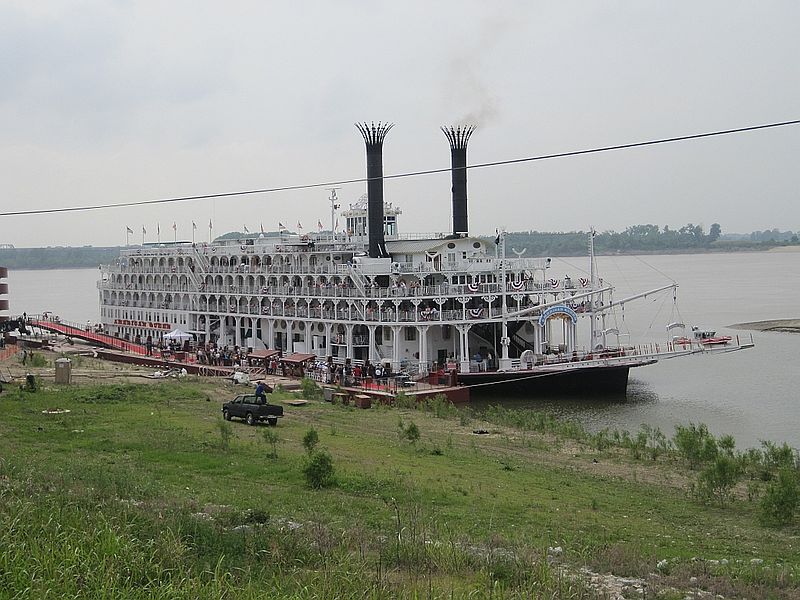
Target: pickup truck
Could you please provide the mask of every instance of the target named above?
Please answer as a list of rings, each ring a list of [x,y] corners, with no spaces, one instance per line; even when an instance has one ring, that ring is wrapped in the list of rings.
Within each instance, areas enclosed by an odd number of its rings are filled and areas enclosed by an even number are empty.
[[[277,425],[277,419],[283,416],[283,407],[278,405],[266,403],[254,395],[238,395],[232,400],[223,404],[222,411],[224,419],[230,421],[232,417],[244,418],[248,425],[255,425],[260,421],[265,421],[271,426]]]

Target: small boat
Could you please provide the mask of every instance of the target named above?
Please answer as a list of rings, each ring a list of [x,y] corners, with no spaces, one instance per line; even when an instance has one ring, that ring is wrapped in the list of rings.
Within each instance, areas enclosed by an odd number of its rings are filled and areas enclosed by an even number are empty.
[[[733,340],[731,336],[717,336],[715,330],[708,330],[693,326],[692,329],[692,338],[682,336],[673,338],[673,342],[676,344],[688,345],[693,343],[700,344],[707,347],[726,345]]]

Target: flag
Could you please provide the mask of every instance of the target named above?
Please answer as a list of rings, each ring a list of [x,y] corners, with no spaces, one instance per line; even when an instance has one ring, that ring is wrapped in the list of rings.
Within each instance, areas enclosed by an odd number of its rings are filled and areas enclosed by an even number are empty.
[[[145,235],[146,235],[146,229],[144,225],[142,228],[142,234]]]
[[[210,218],[209,223],[209,228],[211,231],[212,227],[212,221]]]
[[[501,236],[499,230],[496,230],[496,234],[495,243],[497,245],[499,245],[501,238]]]
[[[337,216],[336,220],[334,230],[338,230],[339,224],[339,220]]]
[[[279,231],[281,231],[285,230],[285,226],[280,222],[278,224]]]
[[[126,230],[128,234],[132,234],[134,233],[132,229],[130,227],[126,226]]]
[[[320,220],[319,222],[318,220],[318,227],[319,231],[322,231],[323,229],[323,225]]]
[[[298,220],[297,225],[298,230],[302,230],[303,228],[300,221],[299,222]]]
[[[174,220],[172,227],[172,228],[175,232],[177,229],[176,223]]]
[[[250,233],[249,230],[245,224],[243,227],[244,228],[244,232],[246,233]]]
[[[197,229],[197,226],[195,222],[193,220],[192,223],[192,227],[193,231]]]
[[[157,223],[157,234],[160,235],[160,223]]]
[[[261,223],[260,224],[260,230],[261,234],[264,234],[263,222]]]

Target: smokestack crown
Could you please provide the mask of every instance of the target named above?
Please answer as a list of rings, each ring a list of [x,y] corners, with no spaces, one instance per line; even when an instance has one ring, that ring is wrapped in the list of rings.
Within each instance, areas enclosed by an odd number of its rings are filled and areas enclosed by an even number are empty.
[[[456,126],[446,127],[442,126],[441,129],[449,142],[452,150],[466,150],[468,142],[476,127],[472,125]]]
[[[356,123],[355,125],[363,136],[368,151],[371,149],[380,149],[388,132],[395,124],[389,123],[381,123],[380,121],[376,124],[375,122],[367,123]]]

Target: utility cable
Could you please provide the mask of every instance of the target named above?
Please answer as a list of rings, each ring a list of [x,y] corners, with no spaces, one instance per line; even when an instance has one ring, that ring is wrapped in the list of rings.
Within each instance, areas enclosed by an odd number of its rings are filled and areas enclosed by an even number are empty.
[[[740,133],[800,124],[800,119],[780,122],[666,138],[616,145],[527,157],[481,163],[454,168],[450,167],[416,171],[383,176],[375,179],[396,179],[421,176],[461,170],[484,168],[584,155],[697,139]],[[239,191],[176,197],[108,204],[0,212],[0,217],[85,211],[127,207],[162,204],[269,193],[331,187],[368,182],[371,178],[356,178],[316,183],[292,185]]]

